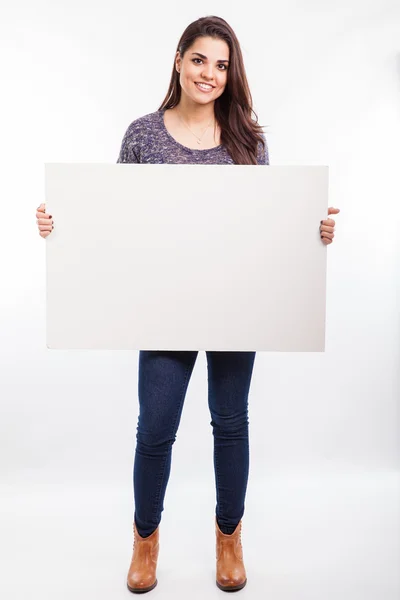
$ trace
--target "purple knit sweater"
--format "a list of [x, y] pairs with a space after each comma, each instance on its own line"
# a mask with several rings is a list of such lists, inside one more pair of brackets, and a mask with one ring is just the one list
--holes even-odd
[[[174, 164], [235, 164], [225, 147], [221, 145], [210, 149], [191, 149], [177, 142], [168, 132], [164, 123], [164, 110], [160, 110], [134, 120], [129, 126], [123, 138], [120, 152], [117, 162], [122, 163]], [[260, 142], [257, 157], [258, 164], [269, 164], [268, 148], [264, 134], [262, 134], [265, 142], [265, 151]]]

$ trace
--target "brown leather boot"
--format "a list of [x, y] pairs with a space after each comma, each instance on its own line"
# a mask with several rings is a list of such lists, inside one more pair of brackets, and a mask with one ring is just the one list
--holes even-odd
[[218, 588], [224, 591], [236, 591], [242, 589], [247, 583], [246, 573], [243, 561], [243, 554], [241, 542], [241, 531], [242, 521], [240, 521], [232, 535], [223, 534], [218, 525], [217, 519], [215, 519], [216, 531], [216, 584]]
[[127, 578], [127, 586], [130, 591], [134, 593], [142, 593], [147, 592], [155, 588], [157, 584], [156, 572], [159, 548], [159, 527], [148, 537], [144, 538], [140, 536], [137, 530], [135, 522], [133, 524], [134, 537], [133, 554]]

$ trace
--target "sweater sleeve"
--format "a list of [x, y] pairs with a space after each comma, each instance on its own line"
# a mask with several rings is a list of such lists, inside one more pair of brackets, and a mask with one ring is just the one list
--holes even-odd
[[259, 165], [269, 165], [269, 154], [268, 147], [265, 135], [262, 132], [262, 136], [265, 145], [264, 148], [261, 142], [259, 144], [257, 156], [257, 161]]
[[116, 163], [140, 163], [140, 150], [141, 132], [141, 128], [138, 122], [134, 120], [134, 122], [130, 124], [124, 135], [122, 142], [120, 152]]

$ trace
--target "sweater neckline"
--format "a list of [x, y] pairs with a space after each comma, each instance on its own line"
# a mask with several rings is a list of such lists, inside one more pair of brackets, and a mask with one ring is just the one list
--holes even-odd
[[190, 152], [197, 153], [201, 153], [218, 151], [223, 148], [223, 144], [221, 144], [212, 148], [203, 149], [191, 148], [184, 145], [179, 142], [171, 135], [167, 129], [164, 121], [164, 117], [165, 109], [160, 109], [158, 112], [162, 127], [165, 133], [169, 139], [173, 141], [176, 145], [185, 150]]

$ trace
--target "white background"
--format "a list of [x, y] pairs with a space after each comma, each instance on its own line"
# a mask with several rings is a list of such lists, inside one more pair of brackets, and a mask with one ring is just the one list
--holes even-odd
[[[133, 119], [158, 109], [167, 91], [176, 45], [186, 25], [201, 16], [214, 13], [230, 22], [241, 43], [255, 107], [268, 139], [271, 164], [328, 164], [330, 168], [330, 205], [339, 207], [334, 243], [328, 247], [326, 354], [258, 353], [250, 393], [251, 470], [242, 535], [249, 582], [240, 597], [282, 600], [347, 599], [397, 600], [400, 592], [399, 507], [400, 239], [399, 232], [400, 80], [400, 8], [397, 0], [284, 1], [255, 3], [208, 2], [194, 6], [184, 1], [153, 4], [128, 1], [25, 1], [1, 6], [1, 216], [0, 456], [1, 490], [0, 594], [12, 600], [23, 598], [113, 598], [130, 597], [124, 584], [131, 554], [133, 504], [131, 476], [137, 417], [137, 352], [48, 351], [45, 344], [45, 242], [36, 231], [35, 210], [44, 199], [44, 162], [116, 162], [124, 132]], [[162, 524], [157, 588], [151, 594], [156, 598], [222, 596], [215, 585], [214, 528], [215, 495], [205, 355], [201, 352], [191, 380], [176, 444]], [[117, 236], [120, 215], [110, 207], [110, 217]]]

